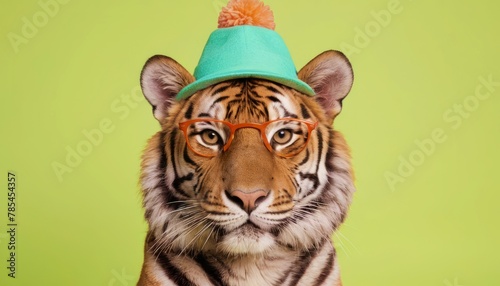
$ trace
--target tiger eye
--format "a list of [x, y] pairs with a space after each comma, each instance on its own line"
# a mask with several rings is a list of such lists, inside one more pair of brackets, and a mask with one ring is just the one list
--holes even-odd
[[273, 135], [273, 141], [279, 144], [285, 144], [289, 142], [292, 138], [292, 133], [290, 130], [286, 129], [281, 129]]
[[217, 145], [220, 141], [220, 137], [217, 132], [208, 129], [201, 132], [201, 138], [205, 144], [210, 145]]

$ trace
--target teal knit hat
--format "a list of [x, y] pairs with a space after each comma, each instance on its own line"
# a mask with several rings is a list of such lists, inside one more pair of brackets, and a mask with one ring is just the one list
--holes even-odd
[[[256, 2], [262, 7], [262, 3], [255, 0], [232, 0], [219, 16], [219, 28], [210, 35], [194, 73], [195, 81], [182, 89], [175, 98], [179, 100], [189, 97], [198, 91], [217, 83], [231, 79], [246, 78], [255, 78], [269, 80], [287, 86], [307, 95], [314, 96], [315, 92], [311, 87], [297, 77], [297, 72], [289, 52], [282, 38], [273, 30], [264, 27], [249, 25], [245, 22], [259, 22], [243, 11], [234, 11], [235, 6], [244, 6], [247, 10], [250, 3], [255, 6]], [[235, 26], [221, 27], [221, 18], [227, 15], [230, 8], [231, 17], [237, 17]], [[251, 11], [256, 17], [256, 9]], [[269, 11], [262, 11], [266, 13], [272, 13]], [[244, 23], [242, 26], [237, 23]]]

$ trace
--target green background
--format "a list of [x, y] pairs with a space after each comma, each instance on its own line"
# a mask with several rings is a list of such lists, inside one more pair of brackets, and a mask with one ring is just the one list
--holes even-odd
[[[355, 70], [355, 84], [334, 127], [344, 133], [352, 149], [358, 189], [347, 221], [334, 238], [339, 254], [344, 285], [438, 285], [445, 286], [500, 285], [499, 176], [500, 148], [500, 86], [484, 86], [479, 78], [500, 82], [499, 4], [493, 1], [388, 1], [301, 1], [267, 0], [274, 12], [278, 31], [286, 41], [298, 69], [323, 50], [340, 48], [349, 56]], [[219, 9], [227, 1], [66, 1], [11, 1], [2, 3], [0, 23], [1, 102], [0, 109], [0, 285], [134, 285], [140, 270], [145, 227], [138, 184], [140, 155], [146, 141], [159, 127], [139, 89], [139, 74], [146, 59], [155, 54], [169, 54], [192, 72], [208, 35], [215, 28]], [[18, 266], [16, 279], [7, 278], [6, 187], [8, 170], [17, 173]], [[69, 151], [79, 149], [85, 153], [58, 177], [53, 164], [65, 164]], [[49, 12], [44, 12], [43, 3], [52, 3]], [[84, 134], [89, 132], [94, 135], [94, 145]], [[100, 127], [103, 131], [101, 139], [96, 133]], [[488, 92], [489, 98], [477, 99]]]

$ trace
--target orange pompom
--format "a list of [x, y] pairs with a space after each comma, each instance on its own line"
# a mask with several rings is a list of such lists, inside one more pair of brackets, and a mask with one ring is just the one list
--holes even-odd
[[258, 26], [274, 30], [275, 26], [273, 13], [267, 5], [258, 0], [230, 0], [226, 7], [223, 8], [219, 15], [218, 22], [218, 28], [224, 28], [242, 25], [247, 25]]

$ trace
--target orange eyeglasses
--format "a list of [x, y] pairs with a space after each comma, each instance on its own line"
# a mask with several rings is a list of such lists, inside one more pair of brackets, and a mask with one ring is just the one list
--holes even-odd
[[307, 145], [309, 141], [311, 132], [317, 127], [318, 123], [291, 118], [284, 118], [265, 122], [261, 124], [253, 123], [249, 123], [233, 124], [226, 121], [207, 118], [199, 118], [179, 123], [179, 126], [184, 134], [188, 146], [195, 154], [205, 157], [212, 157], [216, 156], [223, 151], [227, 151], [230, 146], [236, 131], [241, 128], [253, 128], [259, 130], [264, 144], [268, 150], [282, 157], [291, 157], [301, 152]]

